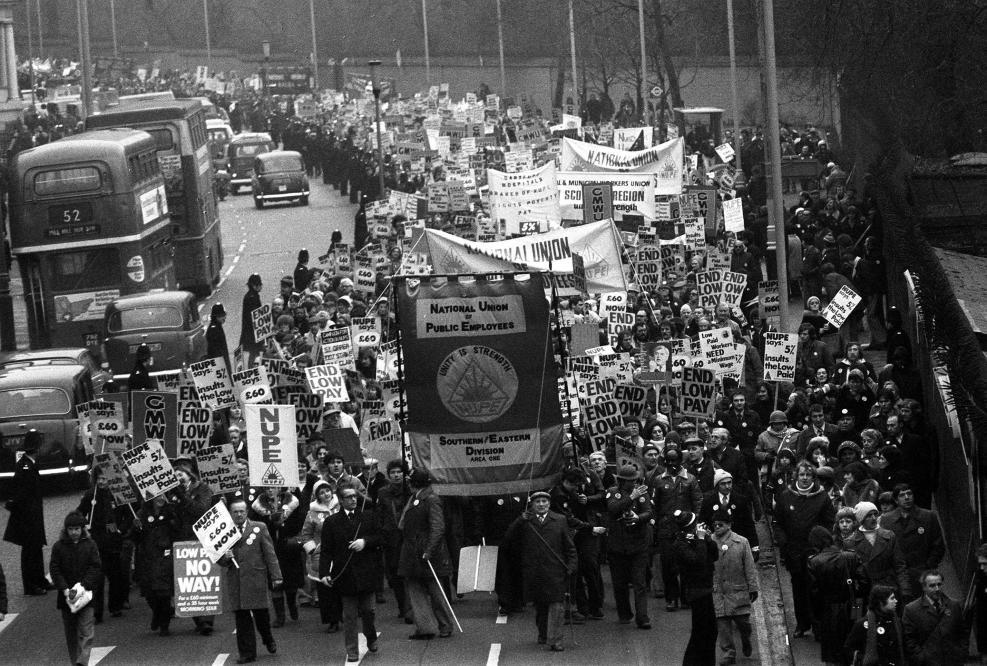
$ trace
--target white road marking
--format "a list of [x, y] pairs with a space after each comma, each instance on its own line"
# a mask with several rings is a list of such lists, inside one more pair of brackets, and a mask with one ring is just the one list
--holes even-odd
[[95, 666], [111, 652], [115, 649], [116, 646], [108, 646], [104, 647], [94, 647], [91, 649], [89, 663], [88, 661], [88, 666]]
[[489, 666], [497, 666], [499, 663], [499, 658], [501, 650], [501, 644], [497, 643], [491, 644], [486, 664]]
[[[367, 647], [367, 643], [366, 638], [363, 633], [358, 633], [358, 653], [359, 661], [355, 662], [347, 662], [350, 663], [355, 663], [359, 664], [369, 651]], [[381, 632], [377, 631], [377, 637], [381, 636]]]
[[224, 666], [225, 663], [229, 656], [229, 653], [219, 653], [212, 663], [212, 666]]
[[11, 626], [13, 622], [18, 616], [20, 614], [11, 614], [9, 613], [5, 615], [4, 621], [0, 621], [0, 632]]
[[759, 655], [765, 656], [770, 654], [769, 637], [765, 622], [765, 615], [762, 601], [759, 599], [751, 604], [752, 610], [754, 630], [756, 637]]
[[503, 615], [499, 614], [496, 619], [496, 624], [507, 624], [508, 620], [508, 615]]

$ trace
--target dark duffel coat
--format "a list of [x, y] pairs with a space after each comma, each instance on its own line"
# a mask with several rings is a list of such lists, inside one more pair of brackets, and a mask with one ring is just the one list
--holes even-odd
[[445, 527], [441, 499], [436, 495], [431, 487], [426, 487], [413, 494], [406, 505], [399, 524], [403, 536], [397, 574], [404, 578], [431, 579], [432, 575], [428, 565], [422, 558], [423, 554], [428, 553], [430, 562], [437, 576], [449, 575], [452, 570], [451, 561], [445, 538]]
[[577, 565], [577, 553], [565, 516], [549, 511], [543, 524], [533, 515], [523, 515], [512, 523], [505, 541], [519, 544], [525, 599], [536, 604], [549, 604], [563, 601], [567, 588], [567, 576], [575, 572]]

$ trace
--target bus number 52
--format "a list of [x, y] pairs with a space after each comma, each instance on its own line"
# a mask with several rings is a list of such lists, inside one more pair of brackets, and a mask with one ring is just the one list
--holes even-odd
[[66, 223], [81, 222], [81, 214], [79, 209], [65, 209], [62, 214], [63, 222]]

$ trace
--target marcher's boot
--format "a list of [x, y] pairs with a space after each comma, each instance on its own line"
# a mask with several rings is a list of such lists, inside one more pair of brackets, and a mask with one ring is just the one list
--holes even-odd
[[285, 602], [283, 594], [280, 593], [272, 598], [276, 618], [271, 626], [274, 628], [280, 628], [284, 626], [285, 622]]
[[285, 589], [285, 597], [289, 616], [294, 621], [298, 621], [298, 610], [296, 600], [296, 589]]

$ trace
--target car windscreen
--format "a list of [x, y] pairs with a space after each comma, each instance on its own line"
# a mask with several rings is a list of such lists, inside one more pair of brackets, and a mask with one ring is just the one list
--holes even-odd
[[59, 387], [42, 387], [40, 388], [21, 388], [0, 390], [0, 418], [14, 418], [49, 415], [61, 415], [68, 414], [71, 410], [71, 402], [67, 393]]
[[304, 168], [299, 157], [287, 156], [280, 156], [268, 157], [259, 162], [259, 173], [272, 173], [290, 171], [300, 171]]
[[155, 328], [180, 328], [183, 323], [181, 312], [177, 307], [166, 305], [149, 305], [113, 311], [107, 323], [107, 332], [116, 333]]
[[236, 157], [245, 157], [254, 156], [271, 151], [267, 143], [245, 143], [243, 144], [236, 144], [233, 148], [233, 155]]

